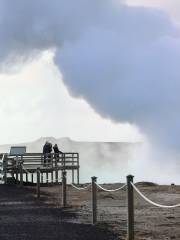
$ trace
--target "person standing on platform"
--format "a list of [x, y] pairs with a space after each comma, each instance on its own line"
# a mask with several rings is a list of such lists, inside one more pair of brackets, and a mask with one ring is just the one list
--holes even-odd
[[51, 158], [52, 146], [53, 145], [49, 142], [47, 140], [43, 147], [44, 160], [44, 164], [47, 164]]
[[59, 157], [59, 154], [63, 154], [63, 152], [59, 150], [58, 145], [56, 143], [53, 147], [53, 148], [55, 155]]
[[54, 152], [55, 156], [56, 159], [59, 160], [59, 154], [61, 154], [62, 156], [63, 152], [61, 151], [60, 151], [57, 144], [56, 143], [53, 147]]

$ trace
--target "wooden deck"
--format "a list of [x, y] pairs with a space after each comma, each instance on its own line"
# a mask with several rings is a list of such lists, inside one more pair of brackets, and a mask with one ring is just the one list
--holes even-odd
[[[42, 184], [44, 179], [43, 174], [46, 174], [46, 181], [47, 183], [48, 174], [51, 173], [51, 182], [60, 182], [61, 175], [63, 171], [67, 171], [71, 173], [73, 184], [75, 181], [75, 176], [76, 174], [77, 183], [79, 183], [79, 167], [80, 169], [79, 160], [79, 153], [66, 152], [62, 154], [56, 155], [58, 154], [48, 154], [48, 156], [41, 153], [27, 153], [23, 155], [18, 155], [0, 154], [0, 172], [3, 176], [4, 183], [7, 183], [8, 179], [11, 178], [17, 182], [19, 181], [24, 182], [34, 182], [34, 177], [33, 175], [37, 173], [38, 168], [41, 173], [41, 182]], [[31, 180], [29, 180], [29, 175], [31, 175]]]

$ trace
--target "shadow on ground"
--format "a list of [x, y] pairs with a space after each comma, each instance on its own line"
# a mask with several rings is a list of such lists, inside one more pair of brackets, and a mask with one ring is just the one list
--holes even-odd
[[106, 229], [106, 227], [98, 226], [94, 226], [90, 224], [77, 224], [70, 220], [76, 219], [76, 215], [72, 208], [67, 209], [63, 209], [59, 206], [48, 200], [50, 196], [43, 191], [43, 195], [41, 201], [37, 201], [36, 196], [36, 188], [32, 187], [25, 187], [21, 188], [17, 186], [13, 185], [1, 185], [0, 188], [0, 238], [2, 240], [60, 240], [112, 240], [118, 239], [114, 234]]

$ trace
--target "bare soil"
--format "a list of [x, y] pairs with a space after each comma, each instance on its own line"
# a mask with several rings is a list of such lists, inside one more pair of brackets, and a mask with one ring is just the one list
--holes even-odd
[[[98, 200], [98, 223], [95, 227], [91, 223], [92, 218], [91, 209], [91, 190], [79, 191], [69, 186], [67, 188], [67, 196], [68, 206], [64, 210], [61, 206], [61, 185], [41, 187], [41, 199], [38, 201], [36, 197], [36, 186], [27, 186], [21, 187], [14, 185], [0, 185], [0, 240], [42, 240], [57, 240], [108, 240], [126, 240], [127, 224], [127, 204], [126, 191], [124, 190], [112, 193], [100, 191], [99, 189], [97, 194]], [[157, 240], [180, 239], [180, 208], [170, 209], [161, 209], [148, 204], [142, 198], [135, 194], [135, 239], [140, 240]], [[157, 203], [169, 205], [180, 203], [180, 186], [161, 186], [146, 183], [137, 185], [140, 190], [149, 198]], [[118, 188], [121, 184], [105, 184], [104, 187], [111, 189]]]

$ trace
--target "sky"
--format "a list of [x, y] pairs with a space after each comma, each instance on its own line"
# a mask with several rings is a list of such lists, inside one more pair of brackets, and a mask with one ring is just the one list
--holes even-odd
[[[118, 120], [100, 112], [83, 96], [72, 94], [67, 82], [63, 81], [63, 77], [61, 71], [57, 66], [53, 60], [54, 56], [53, 50], [45, 51], [23, 65], [12, 67], [7, 71], [8, 65], [6, 65], [4, 73], [0, 73], [0, 87], [1, 91], [0, 100], [0, 117], [1, 121], [0, 126], [0, 144], [21, 142], [26, 141], [31, 141], [41, 137], [49, 136], [58, 137], [69, 137], [75, 140], [88, 141], [124, 141], [137, 142], [142, 141], [146, 138], [144, 133], [136, 123], [128, 122], [128, 118]], [[178, 7], [180, 4], [178, 0], [128, 0], [127, 3], [131, 5], [150, 7], [154, 7], [166, 12], [177, 25], [180, 20], [180, 11]], [[62, 61], [58, 59], [57, 61]]]
[[179, 22], [180, 20], [180, 1], [178, 0], [127, 0], [127, 3], [132, 6], [137, 6], [154, 7], [160, 9], [166, 12], [167, 12], [168, 16], [169, 14], [175, 22]]

